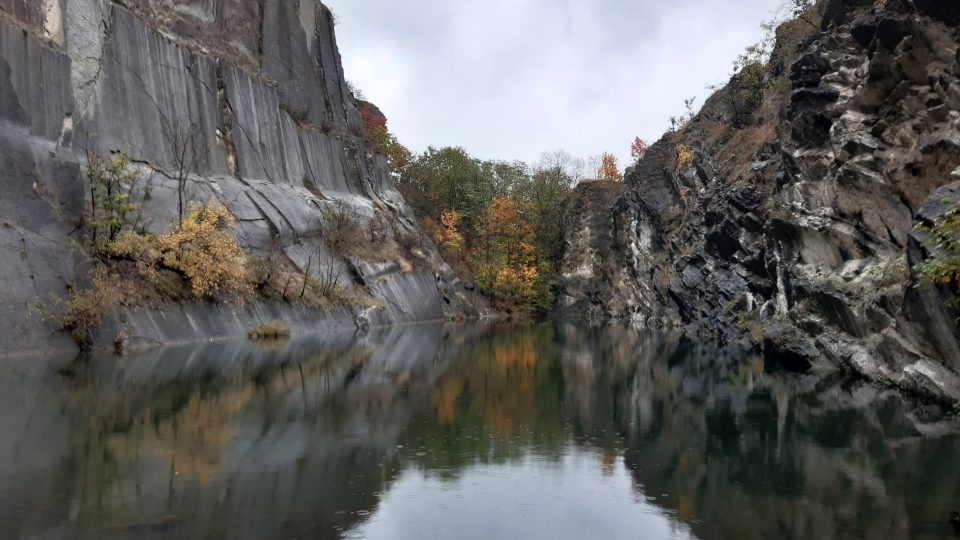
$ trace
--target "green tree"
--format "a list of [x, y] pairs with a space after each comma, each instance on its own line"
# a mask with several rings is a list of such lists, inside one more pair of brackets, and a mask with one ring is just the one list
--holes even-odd
[[398, 185], [402, 192], [419, 216], [436, 221], [444, 210], [455, 210], [460, 216], [461, 231], [469, 238], [483, 221], [485, 211], [495, 197], [495, 187], [491, 169], [472, 157], [462, 148], [449, 147], [440, 149], [431, 147], [422, 154], [416, 157], [405, 167]]
[[[524, 201], [529, 211], [529, 220], [533, 227], [536, 237], [536, 245], [542, 260], [548, 262], [550, 271], [559, 268], [562, 261], [564, 244], [563, 213], [563, 203], [572, 191], [571, 185], [574, 181], [559, 165], [548, 168], [536, 170], [529, 181], [519, 187], [517, 191], [517, 197]], [[542, 272], [549, 269], [541, 268]]]
[[960, 210], [954, 209], [937, 219], [932, 226], [919, 228], [929, 235], [926, 243], [932, 250], [932, 257], [916, 266], [920, 279], [924, 282], [936, 285], [944, 285], [953, 287], [955, 294], [951, 301], [955, 305], [960, 303], [960, 293], [956, 293], [960, 284]]
[[492, 183], [492, 194], [494, 198], [500, 197], [511, 196], [515, 190], [522, 186], [529, 181], [529, 169], [526, 163], [519, 161], [508, 162], [496, 161], [486, 161], [481, 164], [484, 176], [489, 176]]
[[116, 239], [120, 233], [128, 223], [128, 216], [138, 209], [134, 197], [140, 175], [131, 164], [131, 158], [121, 152], [108, 160], [95, 155], [88, 156], [86, 170], [89, 182], [91, 205], [90, 225], [91, 243], [97, 249]]

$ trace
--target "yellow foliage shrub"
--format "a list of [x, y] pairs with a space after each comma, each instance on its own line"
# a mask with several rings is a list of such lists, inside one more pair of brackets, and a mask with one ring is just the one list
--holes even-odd
[[191, 211], [183, 221], [171, 231], [157, 237], [162, 261], [166, 266], [181, 271], [190, 282], [194, 294], [199, 297], [212, 296], [218, 293], [235, 294], [242, 298], [249, 290], [247, 275], [247, 257], [231, 232], [236, 220], [229, 211], [216, 201], [210, 201], [200, 208]]
[[60, 313], [58, 318], [61, 328], [69, 332], [77, 344], [83, 347], [89, 346], [93, 339], [94, 333], [104, 316], [115, 307], [125, 303], [126, 298], [133, 296], [134, 292], [131, 285], [109, 270], [106, 266], [97, 264], [90, 272], [90, 288], [72, 290], [67, 298], [53, 297], [54, 302], [60, 306]]
[[182, 222], [171, 230], [158, 236], [140, 235], [128, 232], [123, 234], [111, 244], [109, 250], [112, 255], [125, 257], [135, 261], [140, 274], [148, 279], [155, 278], [159, 267], [171, 270], [186, 278], [195, 297], [214, 297], [225, 294], [239, 301], [245, 300], [252, 292], [248, 271], [247, 256], [231, 233], [235, 220], [231, 213], [217, 201], [211, 201], [191, 211]]
[[682, 169], [687, 167], [693, 162], [694, 156], [693, 152], [683, 143], [679, 143], [676, 147], [677, 157], [677, 161], [678, 167]]

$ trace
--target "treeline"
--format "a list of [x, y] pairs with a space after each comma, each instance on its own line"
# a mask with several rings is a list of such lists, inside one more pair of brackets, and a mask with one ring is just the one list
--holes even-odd
[[421, 227], [435, 241], [445, 257], [466, 279], [474, 282], [480, 291], [494, 299], [503, 309], [525, 312], [541, 312], [549, 309], [553, 300], [552, 286], [563, 257], [563, 203], [574, 187], [584, 177], [585, 163], [563, 152], [547, 154], [534, 166], [521, 162], [484, 161], [470, 156], [463, 148], [433, 148], [413, 157], [398, 172], [398, 186], [415, 212]]
[[[366, 141], [376, 152], [386, 156], [399, 188], [414, 211], [421, 229], [430, 236], [459, 274], [507, 311], [530, 313], [545, 312], [552, 306], [554, 281], [564, 255], [563, 203], [576, 185], [586, 177], [614, 181], [624, 179], [614, 156], [608, 152], [585, 161], [562, 151], [546, 153], [533, 166], [520, 161], [479, 160], [460, 147], [429, 148], [418, 156], [413, 154], [387, 129], [387, 118], [375, 105], [358, 98]], [[631, 149], [634, 160], [643, 158], [647, 144], [638, 138]]]

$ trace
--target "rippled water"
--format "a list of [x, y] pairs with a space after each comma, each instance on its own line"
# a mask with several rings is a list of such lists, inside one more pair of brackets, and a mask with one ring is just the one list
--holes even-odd
[[0, 384], [0, 538], [215, 539], [369, 539], [796, 538], [955, 538], [950, 512], [960, 511], [960, 442], [955, 419], [933, 421], [929, 412], [891, 393], [843, 378], [769, 374], [759, 359], [726, 356], [681, 339], [620, 329], [589, 330], [551, 324], [522, 329], [427, 325], [376, 331], [359, 340], [351, 336], [330, 336], [269, 346], [241, 342], [157, 351], [125, 359], [102, 358], [85, 361], [6, 360]]

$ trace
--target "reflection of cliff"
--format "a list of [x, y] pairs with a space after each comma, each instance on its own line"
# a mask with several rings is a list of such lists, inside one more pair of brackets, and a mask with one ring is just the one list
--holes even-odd
[[[387, 488], [396, 473], [395, 440], [412, 413], [427, 404], [435, 379], [444, 370], [454, 350], [475, 337], [474, 331], [451, 335], [440, 325], [377, 331], [356, 343], [294, 343], [273, 351], [247, 345], [213, 345], [200, 355], [193, 349], [159, 352], [119, 365], [108, 359], [64, 370], [63, 400], [55, 388], [43, 387], [45, 401], [61, 404], [69, 419], [68, 427], [58, 428], [70, 433], [51, 454], [46, 469], [57, 494], [34, 492], [30, 505], [46, 519], [34, 523], [13, 515], [0, 530], [0, 538], [17, 538], [41, 531], [66, 530], [109, 537], [197, 537], [264, 538], [298, 536], [334, 538], [377, 506], [377, 493]], [[4, 430], [13, 438], [44, 432], [52, 415], [44, 414], [36, 421]], [[17, 478], [0, 477], [0, 496], [16, 493]], [[72, 513], [54, 503], [66, 496]]]
[[[244, 335], [253, 327], [280, 318], [300, 333], [333, 326], [353, 328], [355, 317], [364, 317], [370, 325], [444, 319], [445, 315], [477, 314], [464, 302], [467, 294], [431, 242], [420, 233], [411, 210], [394, 184], [387, 161], [366, 139], [359, 107], [344, 77], [331, 11], [319, 0], [0, 0], [0, 184], [4, 191], [0, 201], [0, 272], [6, 285], [0, 292], [0, 315], [9, 330], [0, 334], [0, 355], [75, 348], [54, 322], [32, 316], [25, 307], [49, 303], [50, 294], [65, 296], [74, 285], [84, 286], [89, 263], [80, 246], [85, 225], [96, 220], [84, 200], [90, 186], [84, 170], [89, 157], [125, 152], [134, 160], [144, 197], [138, 197], [137, 224], [157, 234], [180, 222], [180, 207], [216, 199], [236, 217], [235, 237], [249, 255], [283, 261], [296, 273], [330, 274], [345, 289], [365, 288], [378, 301], [368, 309], [315, 311], [263, 299], [244, 307], [196, 302], [180, 306], [163, 303], [118, 310], [104, 328], [101, 345], [109, 345], [118, 326], [124, 326], [132, 344], [144, 345]], [[358, 222], [350, 231], [350, 256], [318, 232], [339, 211]], [[375, 243], [366, 231], [385, 231]]]
[[434, 392], [431, 409], [413, 420], [400, 440], [411, 450], [402, 457], [430, 474], [453, 479], [473, 465], [518, 462], [531, 456], [556, 460], [572, 444], [595, 451], [602, 470], [609, 471], [622, 458], [635, 480], [635, 493], [665, 508], [702, 538], [880, 538], [947, 537], [950, 506], [960, 506], [960, 464], [955, 460], [956, 435], [928, 436], [946, 425], [920, 423], [912, 411], [917, 410], [897, 395], [841, 379], [790, 378], [764, 372], [763, 359], [731, 356], [672, 337], [615, 328], [587, 330], [563, 326], [496, 335], [468, 351], [443, 376]]
[[[739, 361], [685, 344], [604, 331], [590, 339], [570, 328], [566, 345], [574, 378], [565, 378], [570, 407], [595, 419], [579, 421], [595, 433], [608, 429], [596, 421], [612, 421], [625, 441], [624, 458], [637, 483], [637, 489], [672, 511], [701, 538], [842, 538], [851, 536], [874, 538], [911, 538], [923, 533], [942, 538], [949, 534], [949, 506], [960, 504], [960, 466], [955, 457], [956, 437], [922, 438], [920, 425], [898, 397], [857, 383], [788, 379], [763, 373], [762, 361]], [[589, 369], [575, 359], [590, 357], [592, 351], [606, 358]], [[588, 413], [582, 404], [592, 402]], [[598, 372], [584, 379], [591, 369]]]
[[348, 336], [295, 342], [270, 350], [244, 343], [159, 351], [123, 362], [105, 359], [56, 371], [42, 365], [18, 364], [0, 374], [0, 457], [8, 466], [0, 470], [0, 538], [68, 538], [80, 535], [111, 538], [331, 538], [367, 519], [403, 472], [415, 471], [442, 483], [481, 469], [516, 472], [531, 461], [557, 472], [568, 458], [595, 460], [596, 474], [632, 478], [631, 500], [643, 499], [668, 511], [678, 531], [690, 529], [701, 538], [946, 538], [949, 513], [960, 504], [960, 464], [956, 459], [957, 435], [930, 436], [946, 425], [920, 422], [899, 396], [845, 381], [782, 377], [763, 372], [763, 362], [722, 354], [681, 339], [614, 328], [584, 330], [567, 326], [496, 330], [468, 327], [419, 326], [374, 332], [359, 342]]

